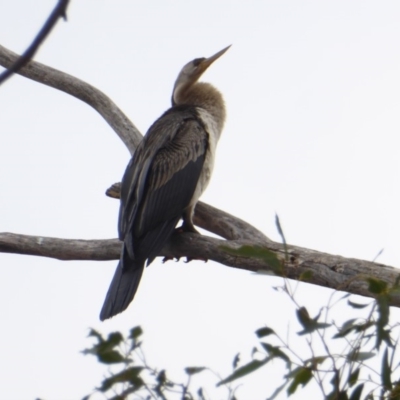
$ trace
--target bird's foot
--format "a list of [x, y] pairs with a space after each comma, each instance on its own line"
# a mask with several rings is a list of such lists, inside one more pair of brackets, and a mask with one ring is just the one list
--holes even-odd
[[200, 257], [198, 258], [190, 257], [186, 257], [186, 259], [185, 263], [188, 263], [192, 261], [204, 261], [205, 263], [208, 262], [208, 259]]
[[174, 261], [179, 262], [180, 258], [181, 257], [166, 257], [168, 256], [164, 257], [162, 260], [162, 263], [164, 263], [171, 260], [176, 260]]
[[186, 222], [182, 222], [184, 223], [179, 227], [175, 229], [175, 232], [178, 233], [188, 232], [193, 233], [200, 234], [200, 232], [196, 230], [196, 229], [193, 224], [190, 224]]

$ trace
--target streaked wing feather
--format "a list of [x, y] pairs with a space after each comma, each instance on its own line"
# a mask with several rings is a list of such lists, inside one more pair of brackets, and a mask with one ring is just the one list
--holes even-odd
[[156, 228], [160, 223], [182, 215], [183, 210], [188, 206], [193, 196], [204, 162], [205, 155], [201, 154], [195, 162], [191, 161], [186, 164], [186, 166], [177, 172], [163, 185], [157, 189], [148, 188], [145, 196], [145, 200], [142, 204], [135, 225], [134, 235], [139, 238], [144, 233]]
[[192, 108], [187, 108], [169, 111], [153, 124], [135, 153], [134, 158], [127, 167], [122, 183], [119, 225], [120, 236], [124, 241], [130, 257], [138, 259], [154, 258], [161, 249], [174, 229], [184, 210], [190, 203], [197, 185], [204, 163], [207, 146], [208, 135]]

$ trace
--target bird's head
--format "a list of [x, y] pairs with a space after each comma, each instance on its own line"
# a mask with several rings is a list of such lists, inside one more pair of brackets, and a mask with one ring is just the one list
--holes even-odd
[[226, 47], [212, 56], [208, 58], [197, 58], [191, 61], [184, 66], [180, 72], [176, 80], [173, 91], [172, 100], [173, 105], [181, 104], [180, 99], [184, 97], [185, 92], [186, 92], [198, 81], [201, 76], [208, 68], [212, 63], [223, 55], [231, 46]]

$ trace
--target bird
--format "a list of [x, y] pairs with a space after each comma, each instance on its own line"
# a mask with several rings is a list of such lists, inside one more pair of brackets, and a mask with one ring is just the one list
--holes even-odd
[[122, 178], [118, 227], [119, 238], [123, 243], [120, 259], [100, 313], [100, 320], [104, 321], [124, 311], [132, 301], [136, 293], [146, 264], [148, 266], [158, 255], [175, 230], [179, 220], [183, 220], [178, 232], [194, 232], [198, 233], [193, 223], [193, 215], [197, 201], [208, 185], [213, 169], [216, 147], [225, 122], [226, 112], [222, 94], [211, 84], [198, 80], [211, 64], [223, 55], [231, 46], [227, 46], [209, 58], [196, 58], [185, 65], [179, 73], [174, 85], [171, 100], [172, 106], [158, 119], [150, 127], [134, 153]]

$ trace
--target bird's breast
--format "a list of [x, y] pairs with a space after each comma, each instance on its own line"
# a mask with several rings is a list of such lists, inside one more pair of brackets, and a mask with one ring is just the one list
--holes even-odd
[[201, 172], [197, 186], [190, 205], [194, 205], [198, 200], [207, 187], [211, 178], [212, 172], [213, 171], [216, 148], [221, 132], [215, 120], [211, 114], [206, 110], [197, 106], [196, 110], [200, 119], [206, 130], [208, 135], [207, 151], [206, 152], [203, 168]]

